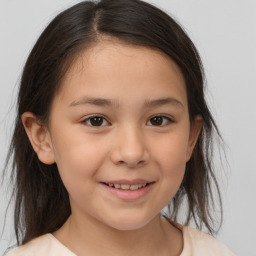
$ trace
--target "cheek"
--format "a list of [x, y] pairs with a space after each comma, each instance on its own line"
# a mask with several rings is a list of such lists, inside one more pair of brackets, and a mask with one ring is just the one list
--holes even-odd
[[92, 144], [87, 140], [88, 143], [83, 142], [83, 140], [76, 140], [72, 139], [66, 147], [61, 143], [58, 144], [58, 149], [55, 150], [59, 152], [58, 153], [56, 161], [61, 178], [69, 194], [71, 202], [76, 202], [76, 204], [81, 205], [88, 204], [93, 196], [93, 181], [97, 181], [97, 174], [100, 167], [104, 158], [103, 156], [104, 154], [102, 147], [96, 144]]
[[59, 136], [66, 139], [56, 141], [54, 148], [54, 153], [56, 158], [56, 162], [61, 176], [64, 183], [66, 179], [67, 180], [78, 181], [83, 180], [85, 183], [88, 179], [88, 177], [94, 177], [97, 170], [100, 166], [104, 160], [105, 151], [103, 147], [96, 141], [86, 137], [81, 135], [79, 136], [65, 137]]
[[154, 160], [158, 167], [159, 171], [160, 178], [163, 183], [164, 193], [172, 197], [176, 192], [180, 185], [184, 176], [186, 165], [186, 153], [187, 149], [188, 137], [186, 133], [179, 134], [177, 133], [172, 135], [167, 138], [157, 141], [159, 142], [158, 147], [154, 149], [153, 155], [156, 155]]
[[163, 138], [158, 140], [158, 147], [152, 149], [154, 150], [153, 156], [154, 154], [159, 165], [160, 165], [166, 170], [168, 169], [173, 170], [180, 169], [179, 166], [184, 167], [186, 163], [186, 158], [188, 142], [188, 134], [185, 132], [182, 132], [178, 133], [174, 133], [167, 137], [163, 137]]

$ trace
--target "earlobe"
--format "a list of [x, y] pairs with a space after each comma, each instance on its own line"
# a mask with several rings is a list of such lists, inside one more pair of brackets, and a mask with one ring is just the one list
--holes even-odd
[[191, 125], [189, 138], [187, 150], [186, 155], [186, 161], [189, 161], [192, 155], [194, 148], [196, 144], [202, 128], [203, 122], [203, 120], [201, 116], [199, 115], [195, 117]]
[[55, 163], [54, 153], [52, 147], [52, 145], [48, 130], [46, 126], [42, 125], [35, 115], [33, 113], [29, 112], [25, 112], [22, 116], [22, 122], [26, 132], [31, 144], [39, 159], [42, 162], [49, 165]]

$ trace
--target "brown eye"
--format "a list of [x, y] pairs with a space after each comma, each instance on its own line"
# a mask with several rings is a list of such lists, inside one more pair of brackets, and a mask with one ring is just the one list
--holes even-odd
[[149, 120], [147, 124], [149, 125], [156, 126], [164, 126], [172, 122], [172, 121], [169, 117], [163, 116], [155, 116]]
[[83, 123], [87, 124], [88, 126], [92, 126], [97, 127], [109, 125], [108, 124], [107, 120], [104, 117], [100, 116], [92, 116], [88, 118], [83, 121]]
[[88, 120], [90, 120], [90, 124], [93, 126], [101, 126], [103, 122], [103, 118], [101, 117], [93, 117]]

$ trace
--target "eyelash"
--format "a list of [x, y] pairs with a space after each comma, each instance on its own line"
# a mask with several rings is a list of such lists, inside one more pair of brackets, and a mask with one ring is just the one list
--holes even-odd
[[153, 122], [151, 121], [156, 118], [161, 118], [164, 123], [165, 120], [165, 124], [160, 123], [162, 124], [160, 125], [155, 125], [151, 124], [150, 126], [154, 126], [159, 127], [167, 126], [169, 124], [174, 122], [174, 120], [167, 116], [163, 115], [157, 115], [152, 117], [146, 122], [148, 123], [149, 121]]
[[88, 126], [95, 127], [99, 127], [105, 126], [107, 125], [102, 125], [96, 126], [98, 125], [92, 125], [91, 122], [93, 118], [101, 118], [103, 122], [107, 122], [108, 125], [109, 123], [106, 118], [100, 115], [93, 115], [91, 116], [90, 116], [83, 120], [82, 121], [83, 124], [87, 124]]
[[[81, 123], [86, 124], [89, 126], [94, 127], [100, 127], [105, 126], [110, 124], [110, 123], [104, 116], [98, 115], [92, 115], [81, 121]], [[167, 116], [163, 115], [157, 115], [152, 117], [147, 121], [146, 125], [147, 124], [150, 126], [162, 127], [174, 122], [174, 120]], [[162, 118], [162, 122], [166, 121], [165, 122], [163, 125], [162, 123], [159, 125], [148, 124], [148, 122], [152, 122], [154, 118]], [[99, 125], [92, 125], [91, 121], [92, 123], [93, 118], [94, 118], [96, 122], [100, 121]], [[103, 125], [101, 124], [105, 122], [108, 124]], [[97, 118], [98, 120], [95, 119]], [[159, 120], [154, 120], [157, 121]]]

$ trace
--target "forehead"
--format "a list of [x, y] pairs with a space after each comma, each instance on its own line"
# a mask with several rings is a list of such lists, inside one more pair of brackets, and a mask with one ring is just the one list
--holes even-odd
[[149, 94], [161, 97], [167, 93], [175, 94], [170, 96], [176, 96], [186, 101], [186, 88], [183, 76], [178, 66], [166, 55], [160, 51], [140, 46], [129, 45], [118, 42], [110, 41], [103, 41], [81, 52], [77, 57], [64, 77], [59, 94], [60, 97], [65, 98], [78, 97], [82, 94], [94, 94], [91, 96], [100, 96], [104, 97], [109, 96], [115, 98], [121, 95], [130, 95], [132, 97], [135, 92], [143, 96]]

